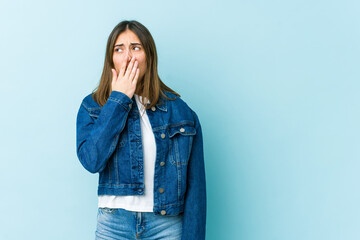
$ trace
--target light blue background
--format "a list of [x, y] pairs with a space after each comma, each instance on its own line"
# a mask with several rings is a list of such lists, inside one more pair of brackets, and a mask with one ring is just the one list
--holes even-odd
[[258, 240], [305, 240], [360, 239], [359, 182], [360, 158], [359, 134], [360, 112], [359, 107], [360, 5], [358, 1], [312, 1], [308, 0], [238, 1], [74, 1], [14, 0], [0, 2], [0, 70], [1, 130], [0, 138], [1, 154], [0, 183], [1, 194], [0, 239], [68, 240], [93, 239], [96, 225], [98, 174], [91, 174], [82, 167], [76, 156], [75, 132], [76, 115], [82, 99], [97, 86], [102, 69], [107, 38], [114, 26], [124, 19], [137, 19], [149, 29], [155, 40], [159, 57], [159, 75], [166, 84], [181, 94], [182, 98], [198, 113], [203, 129], [208, 199], [207, 240], [235, 239]]

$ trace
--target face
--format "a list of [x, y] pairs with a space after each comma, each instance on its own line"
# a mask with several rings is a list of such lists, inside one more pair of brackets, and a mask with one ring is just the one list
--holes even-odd
[[126, 30], [126, 31], [120, 34], [117, 38], [115, 42], [113, 56], [113, 61], [116, 70], [118, 74], [121, 66], [124, 61], [127, 61], [127, 65], [133, 56], [138, 62], [138, 66], [140, 71], [139, 74], [138, 83], [143, 77], [147, 69], [145, 52], [141, 43], [139, 39], [135, 33], [130, 30]]

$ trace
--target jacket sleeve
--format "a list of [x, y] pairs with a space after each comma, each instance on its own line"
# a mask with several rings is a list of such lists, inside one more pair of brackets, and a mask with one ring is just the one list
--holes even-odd
[[185, 202], [183, 219], [183, 223], [182, 240], [205, 240], [206, 224], [206, 205], [207, 207], [206, 192], [205, 165], [204, 162], [203, 139], [201, 126], [198, 117], [194, 111], [196, 134], [194, 137], [192, 148], [188, 165], [187, 182], [187, 188], [185, 198]]
[[108, 160], [115, 149], [119, 136], [124, 128], [128, 114], [132, 106], [133, 101], [124, 93], [117, 91], [112, 91], [107, 101], [103, 106], [97, 119], [94, 120], [89, 114], [89, 110], [86, 104], [82, 102], [79, 109], [76, 122], [76, 139], [77, 155], [83, 167], [91, 173], [101, 172], [105, 167]]

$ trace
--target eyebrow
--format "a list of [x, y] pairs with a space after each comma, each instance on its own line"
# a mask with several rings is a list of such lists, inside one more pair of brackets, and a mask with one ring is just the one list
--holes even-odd
[[[125, 45], [122, 43], [121, 44], [117, 44], [113, 47], [119, 46], [120, 47]], [[140, 45], [141, 47], [141, 44], [139, 43], [129, 43], [132, 45]]]

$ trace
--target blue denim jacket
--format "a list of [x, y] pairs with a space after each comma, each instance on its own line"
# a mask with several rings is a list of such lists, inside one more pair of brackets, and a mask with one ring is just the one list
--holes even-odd
[[[183, 100], [172, 93], [165, 92], [166, 97], [177, 98], [173, 101], [160, 97], [156, 107], [146, 110], [155, 137], [156, 147], [156, 159], [154, 173], [154, 205], [153, 210], [156, 215], [177, 215], [183, 213], [183, 225], [182, 240], [198, 240], [205, 239], [206, 211], [206, 187], [202, 131], [198, 116]], [[143, 156], [139, 110], [138, 110], [134, 96], [130, 99], [126, 94], [113, 90], [103, 108], [93, 100], [90, 93], [83, 99], [78, 112], [76, 126], [77, 131], [76, 135], [77, 155], [83, 167], [91, 173], [99, 173], [98, 195], [144, 195], [144, 183]]]

